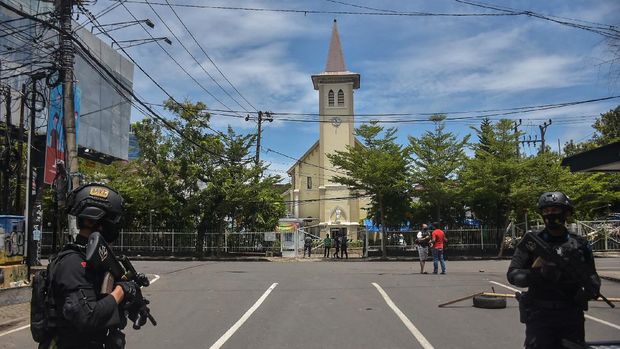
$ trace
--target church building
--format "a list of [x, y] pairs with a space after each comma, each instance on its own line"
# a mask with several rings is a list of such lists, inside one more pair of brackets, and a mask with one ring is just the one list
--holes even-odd
[[356, 195], [346, 186], [333, 182], [332, 177], [344, 174], [333, 166], [326, 155], [338, 151], [345, 151], [347, 146], [363, 146], [354, 136], [354, 90], [360, 89], [360, 74], [348, 71], [346, 67], [337, 27], [336, 19], [334, 20], [325, 71], [311, 76], [314, 89], [319, 92], [320, 137], [287, 172], [291, 179], [291, 188], [283, 194], [288, 204], [289, 212], [293, 217], [306, 220], [307, 231], [324, 237], [328, 232], [331, 237], [346, 236], [350, 239], [357, 239], [360, 220], [366, 218], [365, 208], [368, 204], [368, 198], [350, 198]]

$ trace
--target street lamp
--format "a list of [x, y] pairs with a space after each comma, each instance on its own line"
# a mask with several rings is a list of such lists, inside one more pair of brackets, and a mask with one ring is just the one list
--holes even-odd
[[162, 41], [169, 45], [172, 45], [172, 41], [167, 37], [153, 37], [151, 38], [137, 39], [116, 41], [111, 44], [112, 48], [113, 48], [115, 44], [120, 48], [127, 48], [154, 42]]
[[150, 209], [149, 214], [149, 219], [150, 233], [153, 234], [152, 219], [152, 214], [153, 214], [155, 210], [154, 209]]

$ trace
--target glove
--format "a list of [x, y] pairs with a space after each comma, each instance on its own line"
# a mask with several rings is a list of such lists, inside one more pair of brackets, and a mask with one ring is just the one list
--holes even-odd
[[124, 298], [122, 304], [121, 304], [124, 309], [128, 310], [132, 308], [136, 305], [140, 305], [143, 299], [139, 285], [133, 281], [127, 281], [123, 282], [119, 282], [115, 285], [122, 287], [124, 294]]
[[540, 268], [541, 275], [545, 280], [550, 281], [554, 283], [558, 282], [562, 275], [562, 271], [558, 268], [556, 264], [552, 262], [544, 262], [542, 265], [541, 270]]

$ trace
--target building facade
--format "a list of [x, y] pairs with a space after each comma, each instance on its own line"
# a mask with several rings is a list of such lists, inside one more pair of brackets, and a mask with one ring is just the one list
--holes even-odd
[[296, 218], [303, 218], [309, 227], [308, 231], [324, 237], [328, 233], [332, 236], [346, 236], [351, 239], [358, 239], [358, 228], [361, 220], [366, 217], [364, 208], [368, 205], [368, 200], [359, 198], [346, 186], [334, 182], [333, 177], [343, 174], [332, 165], [327, 155], [339, 151], [346, 151], [347, 147], [362, 146], [354, 137], [354, 90], [360, 89], [360, 74], [348, 71], [345, 64], [336, 21], [334, 21], [325, 71], [312, 76], [313, 87], [319, 92], [320, 137], [300, 159], [287, 171], [291, 179], [291, 188], [283, 194], [288, 203], [289, 213]]

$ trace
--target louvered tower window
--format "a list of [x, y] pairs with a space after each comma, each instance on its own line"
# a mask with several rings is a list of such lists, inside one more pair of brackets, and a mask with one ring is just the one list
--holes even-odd
[[328, 94], [328, 106], [334, 106], [334, 91], [332, 90], [330, 90]]
[[338, 92], [338, 106], [344, 106], [344, 93], [342, 89], [341, 88]]

